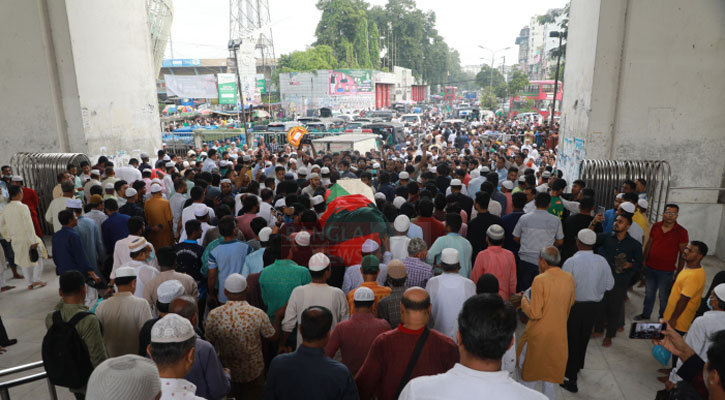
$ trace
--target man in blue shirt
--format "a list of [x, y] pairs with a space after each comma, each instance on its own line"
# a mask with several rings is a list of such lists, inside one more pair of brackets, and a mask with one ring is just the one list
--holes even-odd
[[106, 248], [109, 252], [113, 252], [117, 241], [125, 238], [129, 236], [128, 223], [130, 216], [119, 213], [119, 207], [117, 201], [114, 199], [107, 199], [104, 203], [105, 210], [108, 215], [108, 219], [104, 221], [101, 227], [103, 242]]
[[217, 291], [213, 290], [218, 279], [220, 283], [225, 282], [227, 277], [233, 273], [237, 273], [241, 274], [245, 260], [251, 249], [247, 244], [236, 239], [237, 233], [236, 219], [231, 216], [225, 216], [220, 221], [218, 226], [220, 234], [225, 239], [209, 253], [208, 277], [209, 299], [212, 305], [221, 304], [225, 303], [227, 299], [224, 293], [223, 284], [220, 284]]
[[330, 338], [330, 331], [332, 324], [332, 314], [329, 309], [319, 306], [312, 306], [303, 311], [299, 328], [302, 338], [302, 344], [294, 353], [282, 354], [273, 359], [270, 365], [265, 386], [265, 399], [334, 399], [359, 399], [358, 390], [351, 374], [345, 365], [326, 356], [324, 350]]
[[77, 224], [74, 229], [78, 233], [90, 266], [96, 272], [100, 274], [99, 265], [104, 259], [105, 251], [99, 226], [93, 220], [82, 215], [82, 201], [78, 199], [68, 199], [67, 204], [67, 208], [75, 213], [77, 220]]
[[100, 280], [91, 267], [84, 251], [80, 237], [74, 229], [77, 225], [78, 221], [73, 211], [69, 210], [63, 210], [59, 212], [58, 219], [62, 226], [60, 230], [54, 234], [52, 239], [53, 253], [53, 258], [57, 271], [59, 275], [71, 270], [76, 270], [82, 273], [86, 277], [90, 277], [99, 282]]
[[616, 212], [623, 201], [623, 193], [621, 193], [616, 196], [613, 208], [605, 211], [603, 215], [604, 219], [602, 223], [602, 229], [603, 233], [608, 233], [612, 232], [613, 228], [614, 221], [616, 217]]

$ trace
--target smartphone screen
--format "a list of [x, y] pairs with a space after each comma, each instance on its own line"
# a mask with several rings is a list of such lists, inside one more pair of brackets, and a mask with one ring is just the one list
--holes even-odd
[[629, 338], [634, 339], [657, 339], [659, 340], [664, 339], [664, 334], [662, 333], [666, 328], [666, 323], [652, 322], [632, 322]]
[[599, 214], [603, 214], [605, 211], [605, 207], [601, 206], [597, 206], [595, 213], [595, 215]]

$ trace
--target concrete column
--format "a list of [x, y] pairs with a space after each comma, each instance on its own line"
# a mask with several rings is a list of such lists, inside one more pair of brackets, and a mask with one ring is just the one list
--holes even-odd
[[[725, 59], [725, 8], [719, 0], [706, 0], [685, 5], [675, 0], [572, 0], [562, 110], [562, 133], [560, 143], [566, 138], [583, 138], [587, 159], [666, 160], [672, 165], [671, 187], [721, 187], [725, 170], [722, 155], [725, 151], [725, 116], [721, 106], [725, 98], [725, 81], [721, 78]], [[718, 192], [713, 190], [675, 189], [670, 191], [670, 201], [681, 205], [680, 223], [688, 229], [692, 239], [702, 240], [723, 258], [725, 253], [725, 226], [723, 204], [718, 203]]]
[[0, 9], [0, 56], [0, 109], [5, 114], [0, 141], [0, 160], [8, 161], [13, 154], [20, 151], [49, 152], [82, 152], [91, 156], [103, 154], [116, 154], [119, 150], [152, 152], [160, 146], [161, 138], [155, 87], [155, 77], [145, 2], [74, 0], [27, 0], [1, 3]]

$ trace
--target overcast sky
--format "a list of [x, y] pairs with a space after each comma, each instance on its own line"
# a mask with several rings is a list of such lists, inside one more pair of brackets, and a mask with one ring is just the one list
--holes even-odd
[[[491, 53], [480, 49], [479, 45], [496, 50], [511, 47], [508, 51], [496, 52], [497, 65], [501, 63], [500, 56], [506, 55], [506, 65], [516, 64], [518, 55], [517, 48], [514, 42], [521, 28], [528, 23], [533, 15], [542, 14], [551, 8], [563, 7], [569, 0], [523, 0], [494, 2], [463, 0], [416, 0], [419, 9], [435, 11], [437, 19], [437, 29], [449, 45], [460, 52], [462, 65], [481, 64], [484, 56], [486, 64], [490, 63]], [[229, 38], [229, 0], [174, 0], [174, 20], [172, 28], [173, 58], [223, 58], [227, 56], [226, 44]], [[297, 50], [303, 50], [315, 41], [314, 32], [321, 13], [315, 6], [316, 0], [269, 0], [275, 50], [277, 56]], [[384, 5], [387, 0], [367, 0], [374, 5]], [[169, 45], [166, 58], [171, 58]]]

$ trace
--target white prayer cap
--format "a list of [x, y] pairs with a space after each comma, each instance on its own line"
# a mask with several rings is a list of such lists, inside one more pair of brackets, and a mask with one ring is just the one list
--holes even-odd
[[161, 283], [157, 289], [157, 299], [159, 303], [165, 304], [169, 304], [175, 299], [181, 296], [185, 293], [183, 286], [178, 280], [168, 280]]
[[457, 250], [453, 248], [446, 248], [442, 250], [440, 258], [441, 262], [447, 264], [451, 265], [456, 264], [459, 262], [459, 255], [458, 250]]
[[[251, 160], [251, 156], [247, 155], [245, 155], [242, 157], [242, 161], [245, 162], [250, 162]], [[239, 158], [237, 157], [239, 156], [235, 153], [233, 153], [229, 156], [235, 159]]]
[[170, 161], [171, 159], [169, 155], [165, 155], [163, 158], [163, 161]]
[[431, 166], [430, 168], [429, 166], [429, 171], [433, 173], [437, 173], [437, 167], [433, 166]]
[[321, 195], [315, 195], [311, 200], [313, 206], [316, 206], [320, 204], [324, 203], [324, 197]]
[[514, 184], [513, 182], [509, 180], [504, 180], [501, 185], [508, 190], [512, 190], [514, 188]]
[[460, 179], [455, 179], [451, 180], [450, 186], [462, 186], [462, 183]]
[[78, 199], [69, 198], [66, 202], [66, 208], [75, 209], [82, 209], [83, 207], [82, 201]]
[[176, 164], [172, 161], [167, 161], [169, 162], [166, 162], [165, 166], [166, 168], [170, 168], [175, 167]]
[[545, 171], [542, 173], [542, 177], [545, 178], [550, 178], [551, 174], [551, 172], [549, 171]]
[[114, 184], [109, 182], [110, 183], [105, 184], [105, 189], [114, 189]]
[[144, 152], [140, 153], [140, 158], [144, 159], [145, 158], [149, 158], [148, 154], [146, 153], [142, 153]]
[[367, 239], [363, 244], [361, 250], [364, 253], [371, 253], [375, 251], [379, 248], [379, 244], [375, 241], [370, 239]]
[[493, 224], [487, 229], [486, 233], [489, 238], [493, 240], [499, 240], [503, 239], [505, 231], [504, 230], [501, 226], [497, 224]]
[[314, 169], [320, 170], [320, 166], [316, 164], [313, 164], [310, 168], [310, 170], [316, 170]]
[[183, 161], [182, 166], [183, 164], [183, 168], [188, 168], [190, 164], [189, 163], [188, 161]]
[[196, 152], [194, 150], [190, 150], [187, 152], [187, 156], [197, 155], [196, 154]]
[[631, 214], [633, 214], [635, 211], [635, 205], [629, 202], [624, 202], [620, 205], [620, 209], [625, 212]]
[[314, 173], [309, 174], [308, 179], [309, 180], [313, 179], [314, 178], [320, 178], [320, 175], [318, 173], [312, 172]]
[[398, 177], [399, 177], [400, 180], [406, 180], [410, 179], [410, 176], [408, 172], [404, 171], [400, 172]]
[[220, 160], [219, 163], [219, 167], [223, 168], [227, 166], [228, 164], [229, 163], [225, 160]]
[[266, 161], [265, 162], [265, 166], [267, 167], [272, 166], [272, 162], [268, 160]]
[[134, 267], [126, 266], [124, 266], [117, 269], [115, 274], [116, 278], [131, 277], [135, 277], [137, 276], [136, 271]]
[[616, 195], [616, 199], [623, 199], [623, 195], [624, 195], [623, 193], [619, 193]]
[[247, 283], [246, 278], [242, 275], [237, 273], [233, 273], [228, 276], [224, 283], [224, 289], [231, 293], [240, 293], [244, 291], [247, 287]]
[[232, 184], [231, 180], [225, 178], [220, 181], [220, 184]]
[[12, 176], [12, 182], [21, 182], [23, 181], [23, 177], [18, 175], [14, 175], [16, 176]]
[[122, 400], [132, 399], [143, 400], [154, 400], [161, 391], [159, 374], [155, 363], [148, 358], [133, 354], [128, 354], [121, 356], [107, 359], [96, 367], [89, 378], [86, 395], [87, 399]]
[[719, 283], [713, 290], [717, 298], [721, 300], [721, 301], [725, 301], [725, 283]]
[[151, 343], [176, 343], [183, 342], [192, 338], [196, 335], [193, 327], [187, 318], [182, 317], [177, 314], [169, 313], [155, 323], [152, 328], [151, 333]]
[[208, 214], [208, 207], [204, 204], [201, 203], [194, 205], [194, 213], [195, 217], [203, 217]]
[[125, 197], [132, 197], [136, 195], [137, 193], [136, 189], [132, 188], [127, 188], [125, 192]]
[[138, 237], [129, 244], [128, 246], [131, 253], [140, 251], [141, 250], [149, 245], [145, 238], [141, 237]]
[[142, 172], [142, 173], [146, 173], [146, 172], [150, 173], [153, 171], [149, 168], [145, 168]]
[[408, 216], [404, 214], [400, 214], [402, 215], [397, 216], [394, 221], [394, 227], [396, 231], [401, 232], [407, 232], [409, 228], [410, 224], [410, 220]]
[[353, 297], [354, 301], [374, 301], [375, 297], [374, 293], [371, 289], [367, 287], [362, 286], [355, 289]]
[[585, 245], [589, 245], [590, 246], [595, 244], [597, 239], [597, 234], [593, 231], [587, 228], [583, 229], [582, 229], [578, 232], [577, 237], [580, 242]]
[[310, 233], [306, 231], [301, 231], [294, 234], [293, 233], [295, 243], [299, 246], [303, 246], [303, 247], [311, 245], [310, 244]]
[[260, 241], [263, 242], [268, 242], [272, 233], [272, 228], [268, 227], [264, 227], [259, 231], [258, 236]]
[[475, 169], [470, 172], [470, 175], [473, 180], [474, 179], [480, 177], [480, 171], [479, 169]]
[[329, 258], [325, 254], [321, 253], [316, 253], [309, 259], [308, 264], [309, 270], [314, 272], [321, 271], [328, 267], [330, 263]]
[[299, 169], [298, 167], [297, 174], [300, 176], [306, 176], [308, 172], [306, 167], [300, 167]]
[[274, 206], [275, 208], [286, 207], [286, 202], [285, 198], [281, 198], [276, 201]]
[[393, 205], [398, 209], [406, 202], [406, 199], [400, 196], [396, 196], [393, 201]]
[[521, 183], [525, 183], [526, 181], [526, 179], [524, 175], [522, 175], [518, 178], [518, 182]]
[[153, 193], [161, 192], [162, 189], [160, 185], [156, 183], [153, 183], [150, 188], [150, 192]]
[[648, 202], [646, 199], [642, 198], [643, 199], [639, 199], [637, 203], [642, 209], [648, 209]]
[[161, 184], [161, 180], [158, 178], [154, 178], [150, 181], [153, 183]]
[[356, 166], [352, 165], [351, 167], [350, 165], [350, 170], [354, 172], [358, 171], [358, 168]]
[[321, 174], [323, 175], [330, 174], [330, 171], [328, 167], [322, 167], [321, 170]]
[[101, 175], [99, 170], [93, 169], [92, 171], [91, 169], [90, 175], [93, 176], [99, 176]]
[[203, 157], [206, 157], [208, 155], [207, 152], [203, 151], [199, 154], [199, 155]]
[[381, 192], [377, 192], [376, 194], [375, 192], [374, 198], [377, 199], [386, 200], [387, 198], [385, 194]]
[[490, 168], [488, 166], [484, 166], [480, 168], [482, 174], [483, 173], [488, 173], [490, 172]]
[[381, 167], [379, 163], [375, 162], [374, 164], [373, 162], [373, 169], [379, 169]]

